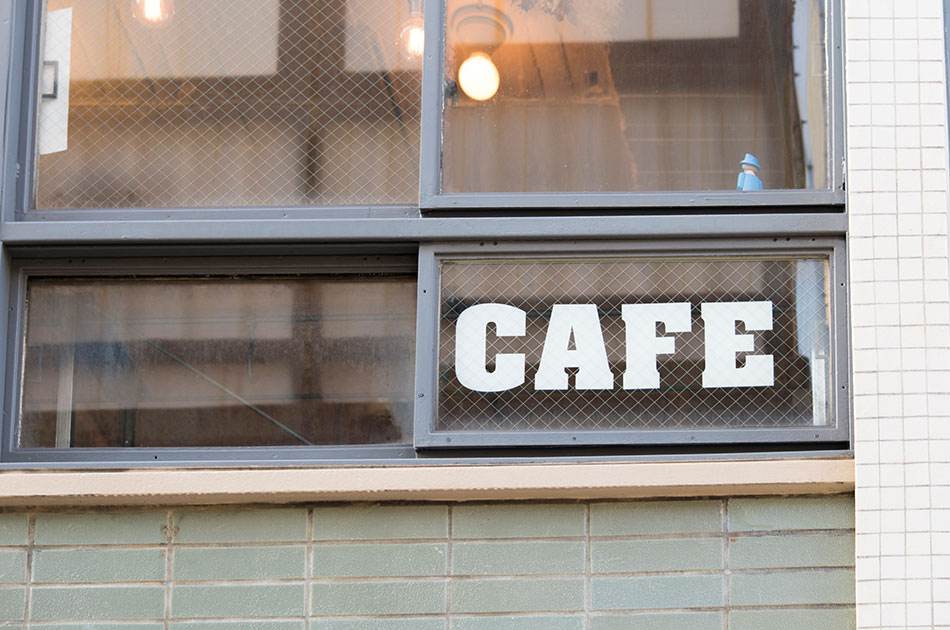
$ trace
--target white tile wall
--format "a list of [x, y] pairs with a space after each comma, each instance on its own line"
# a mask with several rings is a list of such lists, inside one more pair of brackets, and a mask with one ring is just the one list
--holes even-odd
[[856, 480], [857, 628], [950, 628], [950, 283], [948, 247], [948, 145], [943, 0], [845, 0], [848, 193]]

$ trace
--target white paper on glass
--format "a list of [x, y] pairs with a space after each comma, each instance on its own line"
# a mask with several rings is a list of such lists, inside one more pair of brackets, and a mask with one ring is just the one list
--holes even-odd
[[[46, 31], [44, 49], [44, 62], [52, 62], [56, 63], [44, 63], [41, 70], [40, 85], [41, 94], [49, 95], [41, 98], [38, 125], [38, 147], [40, 155], [66, 151], [68, 144], [70, 59], [72, 32], [72, 7], [47, 12]], [[51, 97], [55, 90], [55, 98]]]

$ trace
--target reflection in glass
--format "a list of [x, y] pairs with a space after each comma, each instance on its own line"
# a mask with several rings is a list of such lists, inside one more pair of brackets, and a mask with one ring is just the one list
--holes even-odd
[[[43, 56], [58, 67], [44, 66], [40, 89], [45, 94], [39, 105], [36, 205], [39, 209], [383, 204], [414, 203], [418, 196], [418, 160], [420, 60], [399, 50], [400, 31], [412, 8], [405, 0], [177, 0], [100, 0], [83, 2], [48, 0]], [[417, 17], [423, 3], [413, 2]], [[418, 29], [410, 42], [419, 44]]]
[[446, 0], [446, 82], [463, 84], [462, 65], [476, 53], [491, 59], [501, 78], [496, 95], [482, 101], [463, 90], [450, 90], [444, 104], [442, 192], [479, 192], [735, 190], [741, 161], [747, 153], [757, 157], [764, 189], [828, 188], [828, 134], [824, 3], [820, 0], [611, 0], [594, 3], [575, 0]]
[[26, 339], [19, 447], [105, 447], [244, 446], [408, 443], [411, 439], [415, 280], [407, 277], [343, 277], [133, 280], [129, 279], [35, 279], [29, 282]]

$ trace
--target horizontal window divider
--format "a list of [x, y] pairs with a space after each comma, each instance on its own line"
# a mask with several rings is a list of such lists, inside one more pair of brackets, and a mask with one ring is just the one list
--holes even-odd
[[501, 430], [463, 431], [433, 431], [431, 435], [420, 435], [417, 430], [415, 441], [417, 448], [473, 448], [499, 446], [527, 447], [532, 446], [605, 446], [630, 444], [640, 438], [646, 443], [658, 445], [691, 444], [731, 444], [736, 445], [758, 443], [806, 443], [833, 440], [847, 440], [849, 427], [845, 425], [838, 427], [766, 428], [707, 428], [663, 430], [600, 430], [594, 429], [505, 431]]
[[[116, 259], [125, 259], [122, 264], [135, 266], [138, 273], [140, 267], [159, 266], [167, 272], [167, 263], [157, 263], [149, 259], [174, 257], [177, 264], [191, 274], [200, 273], [206, 275], [223, 272], [232, 273], [273, 275], [283, 273], [312, 272], [365, 272], [369, 269], [377, 271], [416, 273], [418, 244], [409, 240], [405, 242], [270, 243], [210, 243], [193, 244], [169, 243], [165, 244], [139, 243], [134, 244], [116, 243], [99, 244], [92, 251], [89, 244], [77, 243], [64, 245], [49, 243], [21, 246], [7, 242], [7, 252], [24, 268], [36, 266], [32, 261], [43, 261], [81, 258], [86, 268], [99, 270], [110, 275], [115, 275]], [[261, 261], [256, 267], [248, 262], [251, 257]]]
[[249, 207], [232, 208], [228, 207], [191, 208], [186, 207], [164, 208], [149, 208], [29, 210], [19, 213], [18, 220], [25, 222], [36, 221], [47, 222], [72, 221], [121, 221], [125, 220], [144, 221], [238, 220], [304, 220], [394, 218], [417, 218], [421, 215], [417, 205], [396, 205], [301, 206]]
[[583, 208], [648, 208], [654, 206], [676, 209], [724, 207], [764, 208], [770, 206], [844, 205], [845, 199], [845, 190], [786, 189], [757, 191], [753, 193], [739, 193], [732, 191], [591, 192], [523, 193], [510, 192], [447, 193], [423, 194], [420, 201], [423, 210], [458, 209], [470, 209], [475, 210], [519, 208], [525, 210], [546, 209], [552, 207], [576, 211]]
[[847, 215], [835, 212], [771, 214], [656, 214], [648, 216], [571, 216], [542, 221], [537, 217], [417, 218], [393, 219], [236, 220], [152, 221], [92, 221], [13, 222], [0, 225], [0, 239], [7, 245], [77, 244], [220, 243], [235, 241], [246, 243], [270, 243], [332, 241], [369, 242], [460, 240], [558, 240], [689, 238], [719, 236], [733, 238], [843, 235], [847, 228]]
[[349, 254], [344, 249], [327, 245], [294, 252], [286, 249], [277, 252], [269, 248], [234, 248], [218, 245], [179, 247], [141, 245], [137, 247], [109, 246], [99, 248], [94, 252], [79, 246], [55, 247], [14, 247], [12, 254], [19, 272], [31, 276], [100, 276], [113, 279], [131, 276], [174, 276], [183, 278], [208, 276], [279, 277], [300, 274], [356, 274], [415, 275], [417, 267], [414, 249], [391, 250], [383, 246], [365, 246], [362, 254]]
[[587, 462], [528, 464], [485, 464], [392, 466], [244, 468], [81, 470], [0, 470], [0, 506], [56, 506], [190, 505], [394, 500], [427, 501], [515, 500], [622, 499], [661, 497], [766, 495], [773, 494], [840, 494], [854, 490], [854, 465], [851, 456], [811, 458], [799, 455], [783, 459], [735, 460], [693, 458], [681, 461]]

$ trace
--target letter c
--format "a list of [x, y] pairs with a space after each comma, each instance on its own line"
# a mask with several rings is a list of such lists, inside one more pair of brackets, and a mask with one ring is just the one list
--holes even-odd
[[496, 327], [496, 334], [500, 337], [523, 336], [526, 330], [526, 312], [509, 305], [492, 303], [471, 306], [461, 313], [456, 324], [455, 345], [455, 372], [461, 385], [472, 390], [482, 392], [496, 392], [511, 389], [523, 384], [525, 380], [525, 355], [516, 353], [499, 354], [495, 355], [495, 369], [491, 373], [487, 369], [487, 324], [494, 323]]

